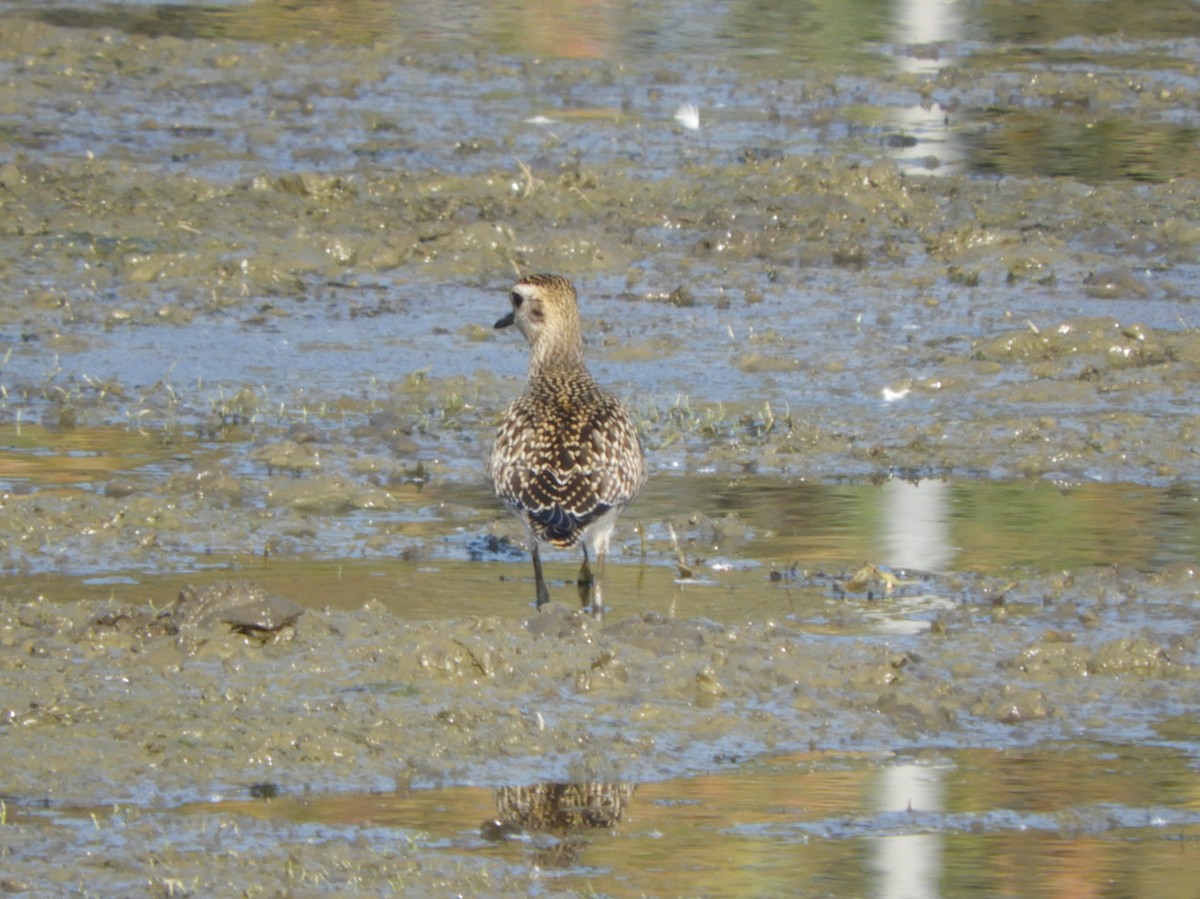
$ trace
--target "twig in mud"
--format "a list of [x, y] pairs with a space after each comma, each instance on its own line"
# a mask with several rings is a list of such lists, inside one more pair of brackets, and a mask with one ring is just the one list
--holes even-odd
[[677, 556], [677, 564], [680, 578], [691, 579], [694, 575], [692, 568], [687, 565], [685, 557], [677, 537], [676, 532], [672, 523], [668, 522], [668, 528], [672, 543]]
[[542, 180], [534, 177], [530, 166], [518, 158], [513, 157], [519, 167], [525, 179], [525, 183], [521, 195], [524, 198], [531, 195], [538, 185], [545, 184]]
[[480, 673], [487, 677], [491, 677], [494, 673], [492, 666], [486, 664], [484, 660], [481, 660], [474, 650], [463, 641], [458, 639], [453, 639], [452, 642], [462, 647], [466, 652], [473, 665], [478, 669]]

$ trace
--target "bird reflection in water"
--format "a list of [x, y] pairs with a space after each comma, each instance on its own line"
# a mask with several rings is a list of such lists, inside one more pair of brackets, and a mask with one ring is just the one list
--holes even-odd
[[566, 867], [576, 863], [587, 843], [581, 832], [591, 829], [612, 829], [620, 821], [636, 786], [627, 782], [547, 783], [522, 786], [506, 786], [495, 789], [497, 817], [481, 824], [481, 834], [484, 839], [497, 842], [512, 839], [526, 840], [533, 846], [535, 863], [543, 867]]

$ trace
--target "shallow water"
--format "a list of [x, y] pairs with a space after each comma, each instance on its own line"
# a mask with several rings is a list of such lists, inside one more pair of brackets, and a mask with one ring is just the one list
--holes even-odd
[[[1111, 567], [1141, 572], [1190, 572], [1200, 557], [1200, 495], [1183, 485], [1167, 489], [1121, 483], [1061, 485], [1043, 481], [887, 480], [879, 484], [811, 482], [774, 477], [698, 475], [654, 480], [628, 511], [614, 549], [609, 577], [617, 587], [621, 611], [655, 611], [732, 622], [785, 615], [800, 601], [841, 602], [840, 584], [867, 562], [881, 567], [903, 581], [892, 597], [928, 594], [933, 605], [954, 599], [943, 579], [955, 572], [1017, 579], [1082, 568]], [[103, 540], [80, 517], [79, 503], [104, 503], [104, 484], [163, 481], [172, 467], [143, 438], [117, 431], [98, 436], [76, 429], [41, 446], [37, 427], [26, 427], [7, 452], [9, 525], [7, 595], [14, 599], [66, 593], [75, 598], [121, 598], [161, 604], [172, 600], [182, 578], [199, 584], [233, 575], [251, 578], [307, 605], [353, 608], [369, 598], [407, 618], [448, 614], [521, 616], [527, 612], [530, 573], [519, 530], [495, 504], [486, 485], [439, 481], [396, 495], [382, 508], [300, 509], [300, 514], [216, 531], [211, 510], [178, 504], [166, 524], [152, 519], [171, 503], [154, 495], [150, 506], [116, 502], [118, 518], [136, 510], [144, 519], [111, 523]], [[552, 550], [545, 555], [557, 598], [572, 597], [577, 554]], [[285, 489], [296, 479], [281, 476]], [[178, 447], [167, 458], [178, 462]]]
[[[806, 753], [761, 760], [735, 771], [636, 785], [616, 828], [586, 831], [583, 838], [484, 836], [497, 811], [495, 791], [474, 786], [404, 792], [243, 798], [221, 797], [179, 808], [139, 809], [114, 807], [9, 812], [9, 823], [29, 824], [48, 819], [100, 857], [129, 832], [160, 827], [177, 853], [211, 850], [218, 870], [227, 846], [249, 854], [312, 841], [351, 841], [359, 857], [370, 859], [424, 855], [432, 866], [469, 866], [472, 859], [484, 859], [491, 873], [475, 873], [475, 884], [482, 889], [508, 869], [538, 868], [543, 889], [617, 896], [811, 894], [1060, 896], [1067, 892], [1190, 897], [1192, 885], [1180, 881], [1178, 871], [1195, 869], [1200, 803], [1182, 787], [1194, 774], [1191, 759], [1174, 752], [1061, 745], [1034, 750], [937, 752], [901, 758]], [[296, 859], [297, 880], [320, 884], [328, 875]]]
[[[483, 894], [1185, 895], [1197, 871], [1195, 570], [1200, 558], [1197, 287], [1197, 10], [1184, 6], [950, 3], [600, 5], [321, 3], [0, 3], [0, 393], [0, 804], [5, 890], [38, 894], [242, 894], [252, 889]], [[580, 284], [591, 368], [628, 399], [650, 452], [653, 479], [621, 521], [604, 626], [576, 616], [575, 556], [549, 555], [553, 608], [534, 615], [528, 559], [481, 478], [490, 431], [524, 374], [524, 347], [492, 329], [515, 271], [559, 270]], [[600, 829], [488, 827], [495, 789], [541, 782], [637, 785], [621, 817]], [[184, 585], [251, 580], [307, 609], [273, 636], [174, 625], [167, 613]]]

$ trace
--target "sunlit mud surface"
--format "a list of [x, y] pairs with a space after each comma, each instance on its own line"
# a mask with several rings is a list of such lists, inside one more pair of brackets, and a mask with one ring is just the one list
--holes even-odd
[[[14, 894], [147, 895], [1121, 895], [1192, 896], [1200, 867], [1198, 668], [1200, 253], [1200, 16], [1190, 7], [1005, 4], [653, 4], [543, 8], [538, 4], [264, 3], [225, 6], [0, 2], [0, 735], [0, 888]], [[560, 271], [579, 285], [590, 368], [628, 401], [648, 449], [652, 480], [620, 522], [607, 575], [608, 618], [580, 614], [574, 555], [548, 555], [552, 605], [535, 613], [529, 558], [482, 478], [493, 425], [524, 377], [525, 346], [492, 328], [517, 272]]]

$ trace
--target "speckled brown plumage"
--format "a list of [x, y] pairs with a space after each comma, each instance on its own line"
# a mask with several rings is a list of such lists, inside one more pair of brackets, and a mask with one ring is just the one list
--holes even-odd
[[[525, 391], [512, 403], [499, 427], [487, 469], [497, 495], [525, 526], [530, 539], [539, 606], [548, 600], [538, 552], [538, 541], [565, 548], [581, 543], [585, 557], [580, 582], [591, 584], [590, 601], [597, 612], [602, 607], [601, 576], [612, 530], [619, 512], [639, 493], [646, 476], [643, 448], [632, 420], [617, 398], [597, 384], [584, 365], [576, 292], [569, 281], [554, 275], [533, 275], [520, 280], [511, 290], [512, 312], [496, 323], [498, 329], [515, 323], [531, 345], [529, 379]], [[594, 555], [597, 569], [593, 576], [588, 564], [589, 554]]]

